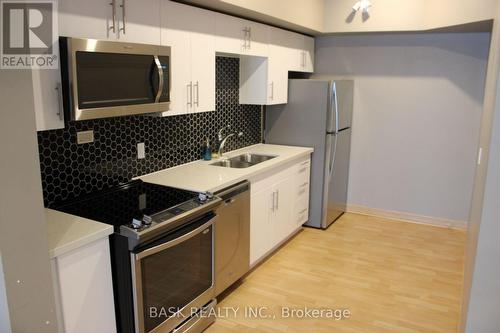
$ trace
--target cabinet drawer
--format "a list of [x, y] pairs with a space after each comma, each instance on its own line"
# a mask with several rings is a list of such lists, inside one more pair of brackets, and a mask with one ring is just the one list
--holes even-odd
[[296, 169], [296, 179], [297, 187], [300, 187], [307, 183], [308, 185], [310, 181], [310, 160], [308, 159], [297, 164]]
[[309, 217], [309, 201], [307, 200], [298, 200], [295, 205], [294, 216], [295, 221], [297, 226], [299, 226], [303, 224], [308, 221]]
[[297, 184], [296, 189], [296, 194], [297, 200], [300, 200], [304, 198], [307, 199], [309, 198], [309, 192], [310, 186], [309, 181], [308, 181], [301, 183]]

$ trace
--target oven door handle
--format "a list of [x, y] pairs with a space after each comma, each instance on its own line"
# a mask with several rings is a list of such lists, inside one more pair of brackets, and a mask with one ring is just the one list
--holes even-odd
[[209, 227], [213, 225], [217, 218], [217, 215], [207, 222], [199, 227], [193, 230], [188, 233], [168, 242], [148, 249], [138, 253], [135, 256], [135, 260], [137, 261], [162, 251], [169, 248], [177, 245], [205, 231]]

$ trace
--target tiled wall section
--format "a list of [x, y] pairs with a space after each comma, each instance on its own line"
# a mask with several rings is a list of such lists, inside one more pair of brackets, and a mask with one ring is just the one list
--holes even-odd
[[[79, 122], [72, 122], [64, 129], [39, 132], [38, 136], [44, 200], [46, 206], [90, 192], [107, 188], [129, 180], [134, 177], [195, 160], [201, 158], [201, 146], [208, 136], [214, 144], [218, 129], [226, 125], [232, 125], [232, 130], [244, 132], [244, 137], [237, 139], [228, 139], [227, 150], [240, 148], [260, 142], [260, 106], [238, 105], [239, 67], [238, 59], [217, 57], [216, 68], [216, 111], [169, 117], [131, 116]], [[76, 145], [76, 131], [94, 129], [95, 143]], [[145, 142], [146, 150], [146, 159], [137, 159], [137, 146], [138, 142]]]

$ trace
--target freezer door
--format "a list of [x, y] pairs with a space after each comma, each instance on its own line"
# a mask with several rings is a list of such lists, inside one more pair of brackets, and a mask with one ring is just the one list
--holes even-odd
[[327, 143], [327, 155], [325, 171], [325, 182], [323, 200], [323, 215], [322, 228], [326, 228], [345, 212], [346, 208], [348, 184], [349, 172], [350, 146], [351, 130], [345, 129], [336, 134], [327, 135], [326, 141]]

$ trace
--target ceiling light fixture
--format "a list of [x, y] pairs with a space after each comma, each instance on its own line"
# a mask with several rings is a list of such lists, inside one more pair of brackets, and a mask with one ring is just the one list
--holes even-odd
[[362, 11], [363, 15], [365, 15], [369, 16], [369, 9], [372, 5], [371, 1], [369, 0], [360, 0], [356, 2], [352, 8], [354, 12]]

